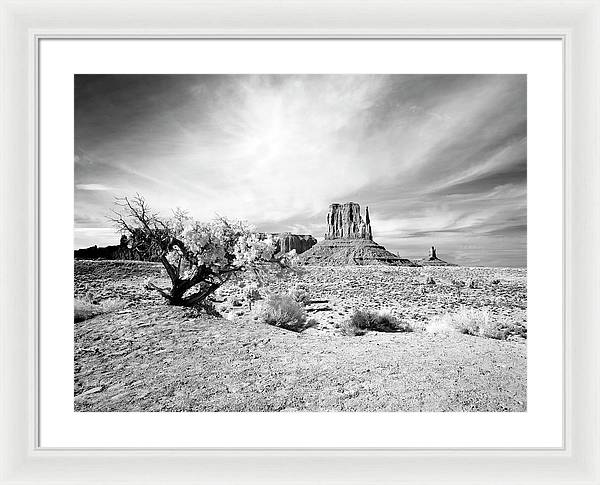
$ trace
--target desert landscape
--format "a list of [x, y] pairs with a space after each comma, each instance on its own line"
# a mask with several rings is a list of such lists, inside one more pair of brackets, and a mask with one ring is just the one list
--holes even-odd
[[[259, 289], [247, 290], [253, 284], [247, 277], [219, 286], [210, 300], [210, 312], [170, 306], [151, 287], [168, 286], [168, 276], [159, 262], [108, 260], [75, 260], [75, 299], [99, 314], [84, 315], [75, 324], [75, 410], [83, 411], [526, 411], [526, 355], [527, 315], [526, 268], [455, 267], [438, 258], [434, 249], [420, 262], [395, 256], [372, 241], [358, 207], [356, 216], [343, 215], [340, 223], [330, 210], [328, 227], [345, 229], [298, 255], [301, 263], [293, 270], [264, 280]], [[264, 319], [261, 312], [270, 294], [293, 297], [304, 314], [302, 325], [291, 329]], [[348, 325], [358, 314], [384, 315], [395, 323], [387, 328], [349, 330]], [[348, 262], [373, 255], [364, 249], [374, 244], [379, 260], [364, 265]], [[310, 264], [316, 253], [331, 264]]]
[[[97, 295], [98, 303], [116, 297], [123, 301], [122, 308], [75, 324], [75, 410], [83, 411], [526, 411], [526, 271], [521, 269], [453, 268], [312, 268], [304, 274], [281, 282], [277, 292], [318, 276], [321, 284], [314, 284], [307, 310], [319, 323], [299, 334], [254, 321], [247, 303], [236, 296], [234, 288], [222, 288], [217, 306], [224, 317], [201, 315], [192, 310], [165, 305], [161, 297], [144, 289], [147, 279], [166, 279], [158, 263], [123, 261], [75, 261], [76, 297], [84, 298], [89, 292]], [[512, 330], [506, 341], [453, 332], [436, 334], [425, 331], [426, 322], [437, 315], [465, 307], [486, 308]], [[362, 336], [345, 336], [335, 327], [356, 308], [377, 308], [392, 307], [399, 317], [415, 325], [414, 332], [390, 333], [370, 332]], [[459, 298], [452, 280], [476, 278], [480, 287], [463, 289]], [[435, 285], [425, 284], [428, 275], [437, 280]], [[374, 288], [372, 278], [383, 282]]]
[[520, 74], [241, 74], [75, 74], [74, 79], [74, 410], [85, 412], [527, 412], [527, 76]]

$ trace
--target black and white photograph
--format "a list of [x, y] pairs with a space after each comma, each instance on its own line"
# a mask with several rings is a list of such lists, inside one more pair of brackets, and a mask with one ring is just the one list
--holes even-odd
[[74, 86], [74, 410], [80, 412], [527, 412], [527, 76], [522, 74], [347, 74], [75, 74]]

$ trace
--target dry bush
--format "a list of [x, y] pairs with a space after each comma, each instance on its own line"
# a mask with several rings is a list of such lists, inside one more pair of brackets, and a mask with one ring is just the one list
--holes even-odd
[[482, 328], [488, 328], [490, 324], [490, 318], [488, 310], [465, 309], [453, 314], [452, 319], [454, 325], [460, 333], [471, 335], [476, 335], [480, 334]]
[[501, 340], [505, 340], [511, 337], [520, 337], [526, 339], [527, 337], [527, 330], [526, 326], [512, 323], [508, 323], [502, 324], [489, 320], [487, 325], [482, 326], [480, 330], [480, 335], [490, 338]]
[[312, 298], [309, 290], [306, 285], [297, 285], [295, 289], [290, 293], [290, 296], [299, 303], [305, 306], [311, 303]]
[[356, 325], [352, 320], [348, 320], [343, 322], [339, 325], [340, 332], [344, 335], [349, 336], [359, 336], [367, 334], [367, 330], [359, 328]]
[[80, 299], [76, 298], [74, 301], [74, 322], [79, 322], [93, 318], [98, 315], [115, 311], [124, 307], [126, 301], [116, 298], [107, 299], [96, 304], [89, 294], [86, 298]]
[[491, 319], [488, 310], [462, 309], [454, 313], [447, 313], [441, 316], [434, 317], [429, 323], [426, 328], [427, 332], [432, 333], [452, 333], [456, 332], [470, 335], [479, 336], [497, 339], [506, 339], [509, 333], [500, 327], [499, 323]]
[[370, 311], [356, 310], [351, 316], [349, 321], [355, 328], [367, 331], [375, 322], [376, 314]]
[[488, 318], [487, 320], [483, 321], [479, 329], [479, 335], [482, 336], [501, 340], [505, 340], [508, 335], [508, 332], [500, 328], [499, 323], [495, 322]]
[[376, 320], [375, 328], [372, 328], [372, 330], [381, 331], [404, 332], [412, 332], [413, 328], [409, 322], [402, 321], [393, 315], [390, 310], [382, 310], [377, 313]]
[[385, 310], [376, 313], [371, 311], [356, 310], [347, 322], [340, 327], [343, 334], [348, 335], [363, 335], [368, 331], [391, 332], [410, 332], [413, 330], [409, 323], [400, 321], [399, 319], [392, 315], [390, 311]]
[[462, 309], [454, 313], [447, 313], [443, 315], [434, 317], [428, 324], [427, 329], [428, 333], [450, 333], [457, 332], [472, 335], [478, 335], [481, 327], [489, 325], [489, 314], [486, 310]]
[[314, 325], [318, 322], [312, 319], [307, 322], [307, 316], [306, 311], [303, 306], [292, 297], [287, 295], [272, 295], [258, 308], [258, 320], [269, 325], [297, 332], [301, 332]]

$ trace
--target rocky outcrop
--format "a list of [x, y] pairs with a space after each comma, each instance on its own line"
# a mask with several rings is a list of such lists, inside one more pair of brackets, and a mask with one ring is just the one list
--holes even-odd
[[100, 247], [96, 245], [86, 248], [78, 249], [74, 251], [74, 259], [93, 260], [99, 259], [110, 260], [137, 260], [141, 259], [139, 255], [131, 250], [128, 246], [128, 240], [127, 236], [123, 235], [120, 240], [119, 245], [112, 245]]
[[130, 238], [123, 234], [118, 245], [112, 245], [101, 247], [95, 245], [90, 247], [74, 250], [74, 259], [83, 260], [119, 260], [160, 261], [160, 256], [162, 252], [155, 244], [146, 240], [142, 231], [137, 230]]
[[369, 212], [367, 206], [364, 221], [361, 215], [359, 203], [349, 202], [344, 204], [331, 203], [327, 216], [327, 230], [324, 241], [319, 242], [301, 256], [301, 260], [306, 264], [335, 265], [358, 265], [379, 264], [416, 266], [413, 262], [408, 259], [402, 258], [388, 251], [382, 246], [373, 241], [373, 237]]
[[360, 211], [360, 205], [353, 202], [342, 204], [334, 203], [329, 206], [329, 210], [327, 216], [327, 232], [324, 238], [330, 240], [337, 239], [363, 239], [372, 240], [372, 232], [368, 208], [366, 206], [365, 220], [363, 221]]
[[423, 259], [415, 260], [415, 263], [422, 266], [456, 266], [456, 264], [446, 262], [442, 260], [437, 257], [437, 251], [435, 247], [431, 246], [428, 257]]
[[295, 250], [298, 255], [310, 249], [318, 242], [312, 235], [299, 235], [286, 232], [284, 233], [277, 233], [272, 235], [276, 244], [276, 253], [287, 253], [293, 250]]

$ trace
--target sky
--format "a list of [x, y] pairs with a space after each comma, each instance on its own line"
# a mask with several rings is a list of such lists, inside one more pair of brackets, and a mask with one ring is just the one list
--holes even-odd
[[151, 206], [167, 217], [178, 206], [202, 221], [218, 216], [246, 220], [261, 231], [311, 234], [320, 240], [326, 231], [326, 214], [330, 203], [356, 202], [369, 209], [375, 241], [403, 257], [416, 258], [427, 256], [429, 246], [436, 246], [439, 258], [465, 266], [526, 266], [526, 158], [527, 124], [525, 75], [75, 75], [75, 248], [118, 243], [119, 237], [108, 219], [115, 197], [142, 194]]

